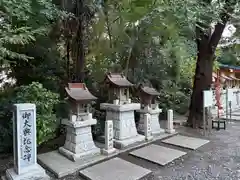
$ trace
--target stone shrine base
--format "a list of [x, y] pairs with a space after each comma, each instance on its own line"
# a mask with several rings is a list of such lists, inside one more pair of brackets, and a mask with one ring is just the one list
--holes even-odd
[[[145, 136], [139, 134], [137, 135], [134, 137], [133, 137], [130, 139], [119, 140], [113, 139], [114, 145], [115, 148], [120, 149], [124, 149], [129, 147], [135, 144], [141, 144], [145, 142]], [[100, 136], [96, 139], [101, 143], [105, 143], [105, 136]]]
[[113, 126], [114, 138], [113, 136], [114, 142], [114, 147], [121, 149], [130, 145], [138, 142], [145, 141], [145, 136], [138, 134], [136, 127], [134, 113], [135, 110], [139, 110], [140, 108], [140, 104], [138, 103], [134, 103], [119, 105], [106, 103], [102, 103], [99, 108], [106, 110], [106, 120], [112, 120], [113, 122]]
[[131, 145], [135, 143], [142, 142], [146, 141], [145, 140], [145, 136], [139, 134], [135, 136], [128, 139], [118, 140], [114, 139], [113, 142], [114, 140], [114, 147], [119, 148], [117, 149], [122, 149]]
[[83, 121], [71, 122], [66, 119], [64, 119], [62, 123], [68, 127], [66, 127], [67, 131], [66, 138], [64, 146], [59, 148], [59, 152], [63, 155], [71, 160], [75, 161], [78, 159], [82, 159], [91, 157], [101, 153], [99, 148], [96, 147], [92, 137], [91, 126], [92, 125], [96, 124], [96, 119], [91, 119]]
[[175, 129], [166, 129], [165, 132], [171, 134], [175, 133]]
[[108, 149], [102, 149], [101, 151], [103, 155], [110, 155], [116, 153], [116, 149], [115, 148], [111, 148], [111, 149], [106, 150]]
[[100, 161], [109, 159], [110, 158], [118, 154], [118, 151], [108, 156], [103, 155], [99, 154], [94, 156], [90, 156], [87, 158], [83, 159], [79, 159], [75, 161], [76, 162], [70, 160], [66, 157], [59, 153], [59, 151], [55, 150], [57, 151], [54, 151], [38, 155], [38, 160], [41, 165], [45, 168], [51, 172], [58, 178], [60, 178], [68, 175], [74, 173], [79, 170], [94, 164]]
[[145, 109], [137, 110], [138, 113], [140, 113], [140, 118], [138, 126], [138, 133], [140, 134], [144, 134], [144, 114], [148, 113], [149, 115], [150, 113], [151, 121], [151, 128], [152, 134], [153, 136], [157, 136], [161, 134], [165, 133], [165, 130], [161, 128], [159, 120], [159, 115], [162, 111], [163, 110], [158, 108], [154, 109], [146, 109], [148, 108]]
[[12, 168], [7, 170], [6, 172], [6, 176], [4, 176], [3, 175], [2, 180], [36, 180], [34, 179], [43, 180], [50, 180], [50, 177], [46, 174], [44, 169], [40, 166], [39, 165], [35, 165], [34, 167], [29, 168], [29, 171], [20, 175], [16, 174], [15, 170]]
[[76, 161], [78, 159], [82, 159], [89, 158], [89, 157], [97, 155], [101, 153], [101, 150], [98, 148], [97, 147], [93, 149], [89, 150], [86, 152], [79, 153], [77, 154], [72, 152], [68, 150], [63, 147], [60, 147], [59, 150], [60, 153], [65, 156], [71, 160]]

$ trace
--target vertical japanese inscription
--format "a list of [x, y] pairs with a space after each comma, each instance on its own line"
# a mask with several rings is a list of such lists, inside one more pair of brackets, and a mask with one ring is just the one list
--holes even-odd
[[109, 121], [108, 123], [108, 127], [109, 133], [108, 131], [109, 135], [108, 133], [109, 143], [108, 148], [111, 149], [113, 148], [113, 125], [112, 121]]
[[32, 110], [23, 110], [21, 111], [20, 112], [20, 142], [21, 140], [20, 146], [20, 150], [21, 156], [20, 165], [21, 167], [25, 167], [31, 165], [35, 163], [34, 160], [34, 152], [35, 142], [36, 140], [34, 138], [35, 133], [33, 125], [34, 126], [33, 120], [34, 122], [34, 111]]
[[108, 150], [113, 148], [113, 122], [111, 120], [107, 120], [106, 122], [105, 120], [105, 149]]
[[148, 139], [152, 136], [151, 122], [151, 118], [150, 114], [146, 113], [145, 115], [144, 113], [144, 130], [145, 138]]
[[146, 119], [147, 133], [147, 137], [151, 136], [152, 135], [151, 132], [151, 119], [149, 114], [146, 115]]

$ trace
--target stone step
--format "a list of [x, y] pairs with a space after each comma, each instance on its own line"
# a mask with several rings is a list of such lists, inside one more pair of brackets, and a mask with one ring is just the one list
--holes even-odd
[[121, 180], [138, 180], [147, 176], [153, 173], [149, 170], [121, 159], [119, 158], [115, 158], [110, 160], [109, 160], [85, 169], [80, 171], [80, 176], [90, 180], [116, 180], [114, 179]]
[[200, 147], [204, 145], [205, 144], [209, 143], [210, 141], [198, 138], [191, 137], [187, 136], [179, 135], [178, 135], [162, 140], [163, 143], [169, 144], [185, 148], [193, 150], [195, 150]]
[[[53, 173], [57, 178], [61, 178], [68, 175], [76, 172], [81, 169], [85, 168], [89, 166], [97, 163], [100, 161], [106, 160], [107, 159], [111, 157], [112, 156], [107, 156], [109, 157], [100, 154], [95, 156], [89, 157], [89, 158], [76, 161], [77, 162], [72, 161], [65, 157], [57, 151], [54, 151], [50, 152], [38, 155], [38, 160], [40, 165], [41, 165], [49, 171]], [[112, 157], [114, 155], [113, 153]]]
[[185, 152], [181, 151], [165, 147], [158, 145], [153, 144], [136, 150], [132, 152], [130, 152], [130, 155], [147, 160], [149, 161], [163, 166], [182, 156], [188, 154]]

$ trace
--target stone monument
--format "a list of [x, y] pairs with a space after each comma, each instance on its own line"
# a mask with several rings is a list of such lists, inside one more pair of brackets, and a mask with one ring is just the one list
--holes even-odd
[[144, 86], [141, 84], [138, 89], [139, 95], [141, 102], [141, 109], [137, 111], [140, 113], [140, 118], [138, 126], [138, 131], [140, 134], [144, 134], [144, 117], [146, 113], [150, 114], [151, 124], [152, 134], [154, 135], [158, 135], [165, 132], [160, 126], [159, 119], [159, 115], [162, 111], [163, 110], [159, 109], [158, 104], [156, 101], [156, 97], [159, 96], [159, 92], [157, 92], [154, 88], [150, 87]]
[[105, 146], [103, 150], [102, 148], [102, 153], [105, 155], [109, 155], [115, 153], [116, 151], [116, 150], [113, 146], [113, 122], [110, 120], [106, 120], [105, 123]]
[[173, 110], [171, 109], [170, 108], [167, 112], [167, 125], [166, 132], [171, 134], [174, 133], [175, 133], [175, 129], [173, 127]]
[[95, 155], [100, 154], [100, 149], [96, 147], [92, 137], [91, 126], [97, 123], [96, 119], [92, 119], [92, 114], [89, 110], [91, 101], [98, 99], [90, 93], [84, 83], [69, 83], [67, 88], [65, 88], [68, 96], [69, 103], [71, 108], [70, 107], [69, 119], [64, 119], [62, 123], [66, 126], [67, 131], [66, 138], [64, 146], [59, 148], [59, 152], [70, 160], [75, 161], [78, 159], [84, 159], [87, 157]]
[[151, 125], [151, 118], [150, 114], [146, 113], [145, 115], [144, 113], [144, 130], [145, 140], [148, 141], [152, 140], [153, 139]]
[[107, 119], [113, 120], [114, 141], [114, 145], [119, 148], [122, 148], [139, 141], [144, 141], [145, 137], [144, 136], [137, 133], [137, 132], [134, 115], [134, 110], [139, 110], [140, 108], [140, 104], [138, 103], [131, 103], [131, 99], [129, 97], [129, 88], [133, 86], [133, 84], [128, 81], [124, 75], [120, 74], [107, 73], [104, 83], [109, 90], [109, 103], [102, 103], [100, 106], [101, 109], [106, 110], [106, 119], [109, 120]]
[[36, 108], [35, 104], [23, 103], [25, 104], [14, 104], [13, 121], [13, 138], [14, 168], [8, 169], [7, 168], [6, 175], [1, 179], [6, 180], [14, 180], [41, 179], [50, 179], [48, 175], [46, 174], [44, 169], [37, 163], [37, 154], [36, 131]]

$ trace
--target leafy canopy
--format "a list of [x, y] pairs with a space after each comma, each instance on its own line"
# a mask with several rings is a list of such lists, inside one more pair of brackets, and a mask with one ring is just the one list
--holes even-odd
[[46, 0], [1, 0], [0, 5], [0, 60], [2, 64], [10, 60], [28, 60], [32, 58], [25, 54], [18, 51], [25, 45], [31, 43], [35, 41], [37, 36], [46, 35], [49, 30], [51, 22], [56, 21], [56, 18], [60, 15], [60, 11], [50, 1]]

